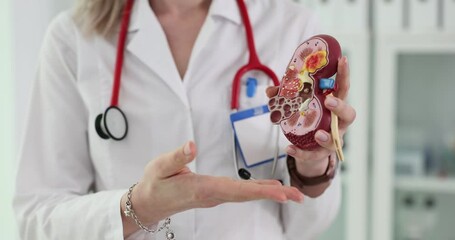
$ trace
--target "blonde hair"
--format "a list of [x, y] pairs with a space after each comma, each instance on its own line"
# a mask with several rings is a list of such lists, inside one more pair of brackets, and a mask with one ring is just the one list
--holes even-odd
[[114, 33], [118, 26], [121, 20], [122, 11], [126, 0], [77, 0], [73, 17], [76, 23], [81, 29], [85, 34], [89, 35], [98, 34], [104, 37], [111, 37]]

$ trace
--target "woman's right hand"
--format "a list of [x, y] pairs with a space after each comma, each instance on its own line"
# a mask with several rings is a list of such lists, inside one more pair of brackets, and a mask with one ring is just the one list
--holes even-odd
[[[144, 176], [133, 190], [132, 195], [132, 204], [136, 214], [143, 223], [153, 224], [172, 215], [189, 209], [198, 208], [207, 208], [216, 206], [223, 203], [232, 202], [242, 202], [263, 199], [268, 199], [283, 203], [289, 200], [299, 202], [303, 202], [303, 195], [299, 190], [294, 187], [283, 186], [278, 180], [236, 180], [226, 177], [217, 177], [197, 174], [192, 172], [186, 165], [195, 159], [196, 155], [196, 145], [192, 142], [188, 142], [183, 146], [171, 152], [164, 154], [149, 162], [145, 168]], [[125, 210], [126, 193], [122, 200], [122, 217], [124, 225], [124, 232], [126, 236], [138, 229], [130, 218], [128, 221], [123, 214], [123, 210]]]

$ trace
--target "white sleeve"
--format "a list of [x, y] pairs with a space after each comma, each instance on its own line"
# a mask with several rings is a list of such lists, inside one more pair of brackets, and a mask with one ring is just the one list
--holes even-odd
[[60, 15], [51, 25], [46, 35], [40, 58], [37, 75], [32, 90], [31, 100], [26, 121], [26, 128], [22, 139], [15, 196], [13, 203], [22, 239], [123, 239], [123, 231], [120, 210], [120, 200], [122, 195], [126, 190], [107, 191], [95, 193], [88, 193], [94, 184], [95, 175], [89, 152], [87, 135], [88, 121], [88, 113], [77, 87], [76, 76], [77, 72], [75, 27], [69, 14], [65, 13]]
[[[304, 240], [310, 240], [315, 239], [329, 227], [333, 222], [338, 213], [341, 202], [341, 178], [339, 170], [335, 177], [332, 181], [330, 185], [321, 196], [315, 198], [305, 197], [303, 204], [291, 203], [282, 205], [282, 212], [283, 226], [285, 231], [286, 239], [293, 240], [299, 239]], [[303, 42], [313, 36], [321, 33], [321, 27], [317, 16], [311, 13], [300, 38], [298, 44]]]
[[329, 227], [333, 222], [338, 212], [341, 201], [341, 183], [339, 173], [337, 173], [337, 176], [333, 179], [331, 184], [322, 195], [316, 198], [312, 198], [305, 196], [303, 204], [301, 204], [290, 202], [286, 204], [282, 205], [282, 213], [283, 223], [286, 239], [293, 240], [299, 239], [304, 240], [310, 240], [315, 239]]

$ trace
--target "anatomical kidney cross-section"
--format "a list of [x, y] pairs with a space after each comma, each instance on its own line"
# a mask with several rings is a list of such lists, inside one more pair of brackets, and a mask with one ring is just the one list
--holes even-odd
[[330, 133], [331, 113], [323, 104], [326, 96], [333, 92], [335, 88], [334, 80], [329, 79], [335, 75], [337, 71], [338, 61], [341, 57], [341, 49], [340, 45], [336, 39], [328, 35], [315, 35], [298, 46], [290, 62], [287, 67], [279, 88], [278, 94], [269, 100], [268, 106], [270, 110], [270, 118], [272, 123], [280, 125], [284, 134], [292, 144], [302, 149], [311, 150], [319, 146], [314, 139], [314, 135], [319, 128]]

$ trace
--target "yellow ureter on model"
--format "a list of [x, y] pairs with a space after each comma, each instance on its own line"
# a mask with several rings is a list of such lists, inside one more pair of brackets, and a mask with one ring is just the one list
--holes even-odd
[[[338, 117], [335, 113], [331, 112], [331, 133], [333, 142], [337, 156], [340, 161], [344, 161], [344, 155], [341, 142], [341, 137], [339, 131], [338, 121]], [[333, 96], [333, 94], [330, 94], [330, 96]]]

